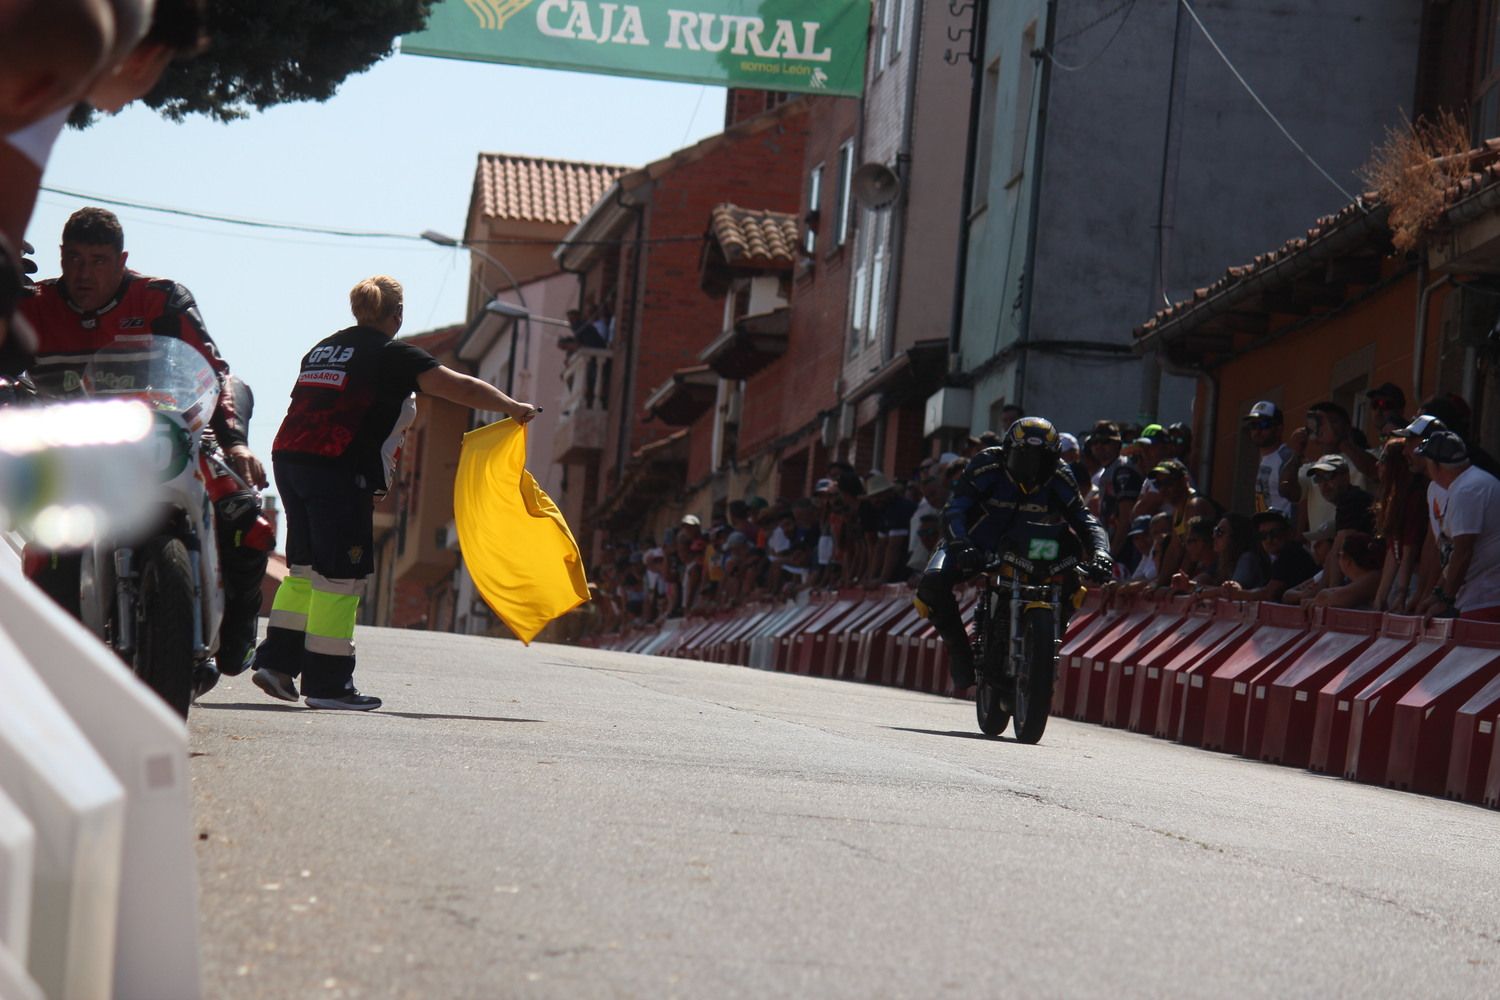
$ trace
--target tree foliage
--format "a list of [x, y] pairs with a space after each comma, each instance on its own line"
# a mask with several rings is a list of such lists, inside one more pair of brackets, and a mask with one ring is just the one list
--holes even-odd
[[246, 117], [251, 109], [262, 110], [281, 103], [328, 100], [348, 76], [362, 72], [392, 52], [395, 37], [422, 28], [433, 0], [209, 0], [211, 47], [200, 58], [172, 65], [145, 102], [175, 121], [192, 114], [206, 114], [223, 121]]

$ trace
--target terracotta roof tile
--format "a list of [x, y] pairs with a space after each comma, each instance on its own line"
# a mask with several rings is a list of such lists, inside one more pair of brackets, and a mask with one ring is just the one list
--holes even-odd
[[484, 217], [574, 226], [628, 168], [617, 166], [481, 152], [475, 181], [477, 189], [475, 194]]
[[744, 209], [728, 203], [716, 206], [712, 211], [710, 229], [730, 267], [790, 267], [795, 264], [799, 233], [796, 218], [791, 214]]
[[[1257, 272], [1308, 250], [1311, 245], [1364, 215], [1381, 213], [1381, 221], [1386, 207], [1376, 192], [1368, 192], [1335, 213], [1320, 217], [1304, 236], [1289, 240], [1279, 248], [1254, 256], [1249, 264], [1229, 267], [1221, 278], [1205, 289], [1196, 289], [1192, 298], [1174, 303], [1158, 312], [1135, 330], [1137, 338], [1152, 333], [1170, 321], [1192, 311], [1195, 306], [1254, 276]], [[1500, 139], [1486, 139], [1480, 147], [1463, 154], [1470, 160], [1470, 172], [1448, 188], [1446, 193], [1449, 206], [1483, 189], [1500, 184]]]

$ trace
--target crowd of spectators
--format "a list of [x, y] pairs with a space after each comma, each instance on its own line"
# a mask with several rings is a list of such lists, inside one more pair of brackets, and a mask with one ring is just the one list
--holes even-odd
[[[1306, 423], [1288, 431], [1278, 405], [1257, 401], [1242, 418], [1243, 431], [1257, 461], [1248, 503], [1238, 511], [1201, 491], [1195, 479], [1193, 437], [1187, 426], [1099, 421], [1083, 434], [1060, 434], [1063, 462], [1111, 539], [1118, 579], [1107, 586], [1114, 593], [1174, 594], [1500, 620], [1500, 486], [1493, 460], [1470, 438], [1469, 409], [1462, 399], [1447, 393], [1428, 399], [1410, 419], [1402, 390], [1388, 383], [1368, 392], [1368, 427], [1354, 427], [1347, 410], [1330, 400], [1310, 406]], [[963, 451], [929, 457], [902, 480], [834, 461], [806, 497], [768, 501], [755, 495], [731, 501], [710, 522], [690, 513], [658, 541], [606, 544], [594, 572], [596, 627], [603, 632], [792, 596], [804, 590], [914, 585], [943, 536], [941, 510], [972, 455], [1001, 441], [995, 432], [969, 438]]]

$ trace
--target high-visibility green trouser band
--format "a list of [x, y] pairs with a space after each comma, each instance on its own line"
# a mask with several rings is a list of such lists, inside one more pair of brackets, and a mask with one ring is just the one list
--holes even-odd
[[352, 656], [354, 652], [353, 637], [360, 599], [358, 593], [331, 593], [315, 585], [312, 592], [307, 621], [305, 648], [310, 652], [336, 656]]
[[274, 596], [268, 626], [300, 632], [306, 631], [309, 610], [313, 589], [312, 582], [304, 576], [289, 574], [280, 584]]

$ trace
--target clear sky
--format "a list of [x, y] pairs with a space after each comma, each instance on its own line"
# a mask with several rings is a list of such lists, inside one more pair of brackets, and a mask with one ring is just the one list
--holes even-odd
[[[478, 152], [500, 152], [639, 166], [722, 129], [725, 94], [718, 88], [396, 55], [351, 80], [327, 103], [280, 106], [227, 125], [197, 117], [176, 125], [139, 104], [86, 130], [64, 132], [48, 165], [44, 185], [150, 204], [269, 221], [409, 234], [431, 229], [461, 237]], [[122, 218], [131, 268], [180, 281], [193, 292], [220, 351], [257, 394], [250, 444], [267, 464], [301, 354], [320, 339], [350, 323], [347, 292], [362, 277], [389, 272], [406, 286], [405, 334], [466, 320], [467, 253], [418, 241], [347, 239], [247, 228], [110, 206]], [[28, 231], [43, 277], [57, 275], [59, 234], [66, 217], [89, 201], [43, 192]]]

